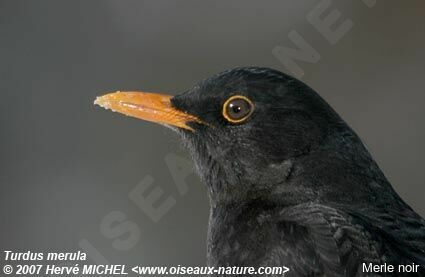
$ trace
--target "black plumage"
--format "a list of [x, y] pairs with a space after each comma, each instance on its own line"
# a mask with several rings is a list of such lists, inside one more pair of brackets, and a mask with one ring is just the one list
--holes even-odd
[[[400, 198], [385, 177], [357, 135], [315, 91], [303, 83], [278, 71], [265, 68], [251, 67], [228, 70], [205, 80], [186, 92], [171, 99], [172, 105], [177, 109], [198, 117], [202, 122], [188, 122], [194, 131], [177, 128], [191, 153], [202, 181], [207, 185], [211, 207], [208, 237], [208, 266], [286, 266], [291, 269], [286, 276], [363, 276], [362, 264], [420, 264], [418, 275], [424, 276], [425, 256], [425, 221]], [[241, 95], [250, 99], [256, 108], [245, 122], [235, 124], [225, 119], [222, 114], [223, 104], [232, 95]]]

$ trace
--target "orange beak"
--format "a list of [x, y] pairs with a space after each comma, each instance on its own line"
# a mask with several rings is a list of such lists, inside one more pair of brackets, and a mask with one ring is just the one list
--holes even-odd
[[111, 93], [96, 98], [94, 103], [104, 108], [133, 117], [161, 124], [169, 125], [193, 131], [191, 127], [186, 124], [189, 122], [201, 122], [197, 117], [176, 109], [177, 108], [172, 107], [170, 99], [174, 96], [153, 93], [141, 92], [119, 92]]

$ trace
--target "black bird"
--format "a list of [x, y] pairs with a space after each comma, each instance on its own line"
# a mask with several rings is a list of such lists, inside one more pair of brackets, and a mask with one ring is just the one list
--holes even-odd
[[272, 69], [255, 67], [248, 67], [229, 70], [202, 81], [186, 92], [176, 97], [149, 93], [127, 92], [117, 92], [97, 98], [95, 104], [132, 116], [166, 125], [177, 131], [189, 149], [201, 178], [208, 188], [211, 208], [209, 223], [207, 260], [209, 266], [286, 266], [291, 270], [284, 276], [355, 276], [372, 275], [369, 265], [394, 265], [394, 272], [386, 274], [398, 276], [408, 273], [398, 272], [398, 265], [417, 265], [415, 275], [425, 276], [425, 221], [399, 197], [357, 135], [315, 91], [297, 79]]

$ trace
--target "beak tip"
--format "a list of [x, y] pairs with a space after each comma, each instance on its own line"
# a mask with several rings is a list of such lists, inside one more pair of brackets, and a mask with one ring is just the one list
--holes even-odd
[[102, 104], [101, 97], [96, 97], [96, 98], [93, 103], [95, 105], [97, 105], [102, 107]]
[[93, 103], [95, 105], [97, 105], [106, 109], [108, 109], [111, 107], [111, 103], [114, 102], [121, 92], [122, 91], [117, 91], [113, 93], [108, 93], [101, 96], [96, 97]]
[[97, 96], [93, 103], [95, 105], [97, 105], [103, 108], [108, 109], [110, 108], [110, 104], [109, 101], [108, 101], [102, 96], [98, 97]]

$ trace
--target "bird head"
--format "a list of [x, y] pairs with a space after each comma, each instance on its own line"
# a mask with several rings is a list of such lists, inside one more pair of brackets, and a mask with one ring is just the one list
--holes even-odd
[[261, 197], [285, 185], [292, 172], [294, 161], [323, 146], [329, 136], [341, 129], [346, 129], [345, 125], [339, 117], [315, 92], [302, 82], [275, 70], [255, 67], [231, 69], [213, 76], [197, 84], [192, 88], [177, 96], [139, 92], [117, 92], [98, 97], [94, 103], [106, 108], [134, 117], [166, 125], [179, 133], [192, 155], [201, 178], [207, 185], [213, 200], [250, 199]]

